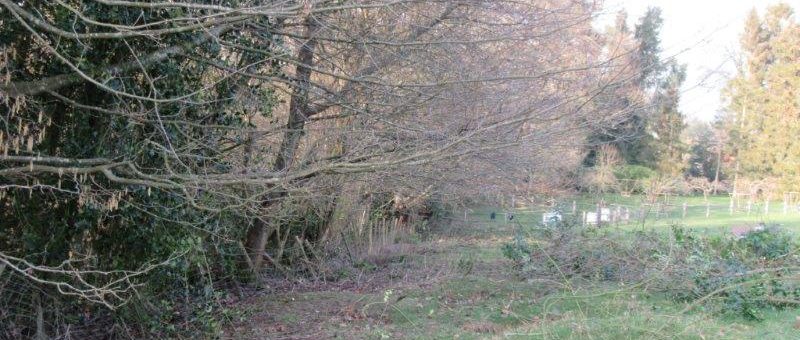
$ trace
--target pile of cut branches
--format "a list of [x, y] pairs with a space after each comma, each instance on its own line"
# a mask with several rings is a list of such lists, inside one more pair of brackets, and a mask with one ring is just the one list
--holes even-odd
[[671, 232], [604, 230], [582, 227], [575, 223], [566, 221], [550, 227], [520, 227], [514, 241], [503, 245], [504, 255], [509, 258], [522, 277], [537, 282], [558, 284], [582, 282], [586, 283], [609, 282], [627, 285], [637, 285], [650, 292], [664, 294], [676, 300], [690, 303], [688, 309], [702, 304], [715, 310], [736, 314], [751, 319], [761, 319], [764, 310], [800, 305], [800, 257], [798, 253], [800, 246], [788, 232], [776, 226], [751, 231], [739, 238], [732, 235], [702, 235], [678, 226], [672, 227]]

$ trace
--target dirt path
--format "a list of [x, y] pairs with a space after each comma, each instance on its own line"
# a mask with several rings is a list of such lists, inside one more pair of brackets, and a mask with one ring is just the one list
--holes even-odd
[[[241, 307], [246, 320], [227, 330], [225, 336], [232, 339], [273, 339], [384, 338], [427, 337], [426, 333], [450, 334], [457, 325], [437, 323], [436, 319], [452, 314], [456, 309], [464, 309], [497, 294], [495, 286], [501, 286], [514, 275], [500, 252], [500, 245], [509, 239], [511, 227], [476, 223], [467, 228], [462, 227], [456, 235], [436, 236], [429, 241], [405, 246], [402, 251], [392, 253], [389, 257], [381, 259], [380, 264], [360, 271], [337, 282], [295, 283], [291, 289], [282, 289], [278, 292], [249, 299]], [[495, 331], [497, 327], [489, 323], [462, 324], [463, 331], [477, 335]], [[496, 309], [503, 309], [499, 303]]]

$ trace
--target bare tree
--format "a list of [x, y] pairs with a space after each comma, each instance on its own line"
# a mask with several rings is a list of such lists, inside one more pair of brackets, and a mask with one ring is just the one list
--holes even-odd
[[[0, 0], [0, 20], [9, 43], [0, 47], [0, 104], [0, 207], [15, 207], [0, 214], [13, 236], [0, 244], [0, 259], [25, 279], [68, 288], [65, 292], [110, 305], [126, 300], [109, 297], [131, 292], [139, 282], [130, 279], [176, 256], [221, 243], [247, 249], [242, 258], [258, 273], [267, 261], [277, 268], [290, 235], [313, 235], [320, 240], [336, 236], [336, 211], [364, 212], [385, 193], [398, 206], [417, 206], [434, 195], [453, 202], [479, 196], [534, 193], [552, 183], [569, 183], [568, 172], [579, 165], [588, 132], [624, 120], [635, 103], [609, 103], [609, 94], [636, 78], [619, 51], [608, 53], [604, 39], [590, 25], [598, 5], [584, 0], [464, 1], [375, 0], [369, 1], [239, 1], [229, 6], [210, 1], [133, 1], [99, 0], [90, 6], [80, 1], [58, 0], [48, 3]], [[105, 261], [69, 261], [73, 253], [95, 259], [116, 249], [97, 242], [112, 229], [124, 234], [150, 223], [198, 232], [199, 239], [136, 269], [118, 273]], [[71, 234], [55, 254], [37, 256], [17, 238], [22, 232], [43, 233], [25, 221], [52, 219], [61, 231], [87, 224], [86, 232]], [[309, 213], [319, 222], [310, 231]], [[75, 265], [68, 270], [58, 264], [64, 261]], [[86, 271], [104, 274], [86, 279]]]

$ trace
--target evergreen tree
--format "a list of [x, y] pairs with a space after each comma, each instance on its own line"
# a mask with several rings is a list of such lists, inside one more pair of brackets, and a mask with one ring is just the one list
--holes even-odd
[[683, 156], [687, 150], [680, 138], [685, 126], [683, 114], [679, 111], [680, 89], [686, 78], [686, 66], [672, 62], [667, 64], [668, 72], [657, 89], [654, 100], [658, 109], [650, 124], [651, 133], [653, 137], [650, 141], [649, 149], [655, 159], [655, 167], [659, 173], [672, 177], [680, 176], [684, 169]]
[[628, 14], [624, 11], [619, 11], [614, 26], [608, 28], [605, 33], [605, 44], [609, 60], [617, 60], [616, 64], [626, 66], [619, 71], [618, 78], [627, 80], [615, 84], [613, 90], [598, 96], [596, 105], [601, 109], [630, 113], [625, 119], [595, 131], [589, 138], [590, 148], [583, 164], [588, 167], [595, 166], [600, 155], [599, 149], [605, 145], [612, 145], [619, 153], [624, 162], [632, 164], [637, 162], [637, 158], [640, 153], [641, 140], [645, 135], [646, 118], [643, 114], [642, 107], [646, 105], [643, 100], [643, 94], [639, 85], [639, 75], [641, 71], [637, 59], [639, 45], [627, 24]]
[[[630, 32], [625, 23], [626, 15], [623, 11], [618, 15], [614, 27], [608, 31], [609, 42], [615, 44], [608, 47], [618, 46], [621, 41], [628, 41], [634, 46], [630, 51], [630, 62], [633, 67], [632, 82], [618, 98], [602, 98], [606, 100], [625, 105], [631, 112], [628, 119], [619, 123], [611, 129], [596, 132], [592, 139], [593, 145], [611, 144], [617, 148], [626, 164], [646, 166], [672, 176], [678, 176], [683, 170], [682, 159], [686, 149], [680, 142], [680, 137], [684, 127], [683, 116], [679, 111], [680, 89], [686, 77], [686, 67], [673, 61], [662, 61], [660, 54], [662, 52], [660, 34], [663, 23], [660, 7], [650, 7], [635, 26], [634, 31]], [[585, 162], [586, 166], [595, 166], [596, 147], [589, 152]]]
[[757, 12], [751, 11], [746, 22], [741, 44], [744, 61], [737, 77], [730, 81], [724, 95], [728, 102], [726, 120], [726, 125], [731, 136], [731, 146], [736, 157], [733, 167], [736, 180], [741, 176], [757, 179], [768, 177], [779, 178], [786, 188], [799, 188], [797, 181], [800, 177], [800, 147], [794, 139], [800, 132], [800, 103], [797, 99], [800, 95], [800, 27], [794, 19], [792, 9], [785, 4], [770, 7], [764, 17], [760, 18]]
[[649, 7], [645, 14], [635, 27], [635, 32], [634, 36], [639, 45], [637, 52], [637, 57], [640, 67], [639, 82], [643, 88], [652, 88], [656, 86], [660, 83], [666, 66], [661, 61], [660, 54], [662, 51], [661, 47], [660, 32], [663, 25], [663, 20], [661, 16], [661, 9], [658, 7]]

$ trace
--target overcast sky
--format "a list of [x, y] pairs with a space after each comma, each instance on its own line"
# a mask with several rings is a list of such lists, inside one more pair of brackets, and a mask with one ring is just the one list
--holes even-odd
[[720, 91], [726, 81], [735, 71], [731, 56], [738, 51], [739, 36], [742, 32], [746, 16], [751, 8], [756, 8], [762, 16], [765, 9], [770, 5], [782, 2], [790, 4], [795, 10], [795, 18], [800, 14], [800, 0], [613, 0], [606, 0], [604, 15], [600, 18], [600, 22], [611, 23], [618, 10], [625, 9], [628, 13], [629, 24], [631, 28], [644, 13], [649, 6], [661, 7], [664, 23], [661, 34], [664, 58], [673, 56], [689, 67], [681, 105], [682, 112], [690, 119], [711, 121], [720, 107]]

